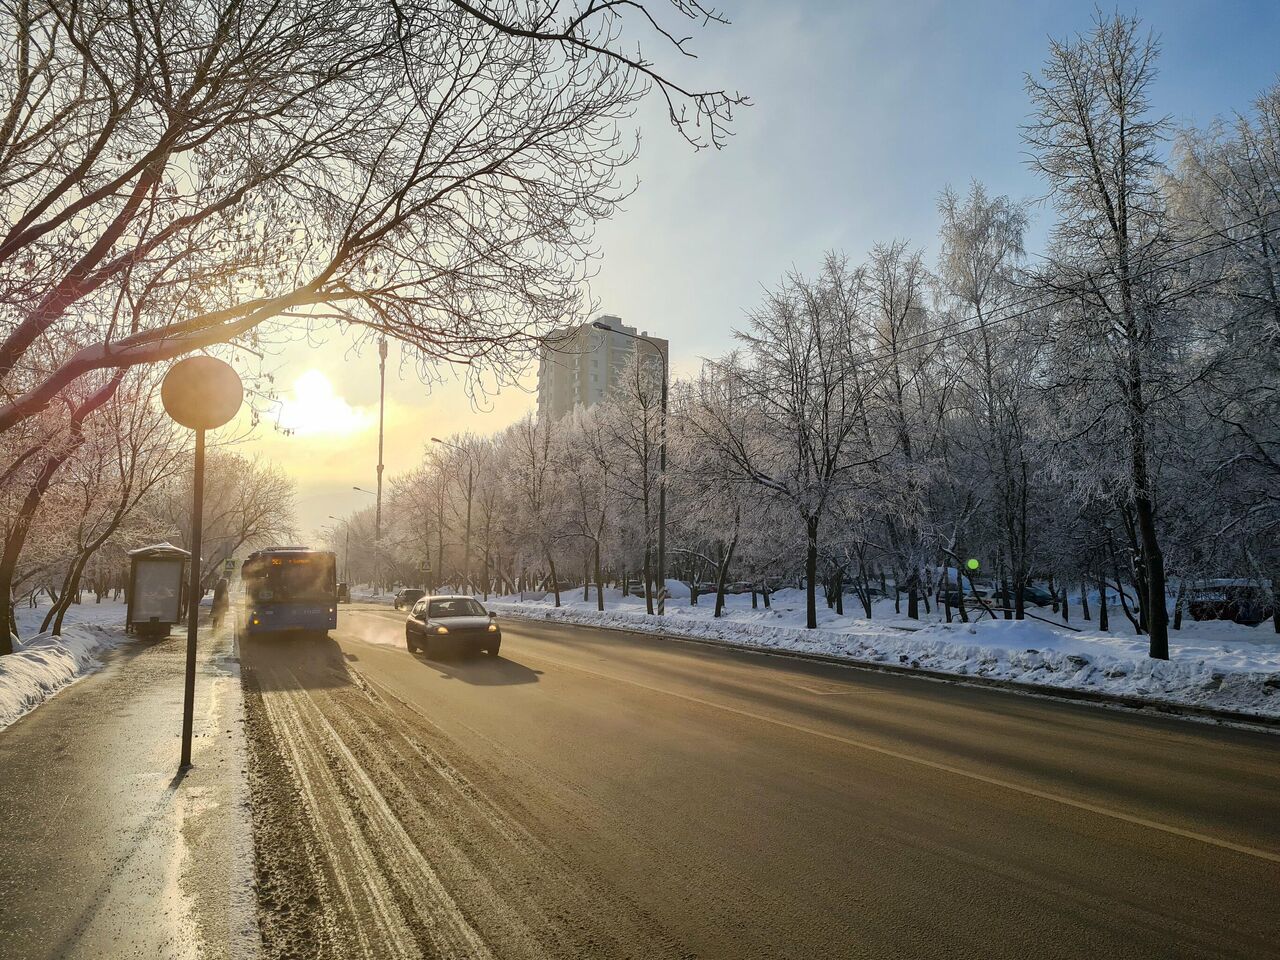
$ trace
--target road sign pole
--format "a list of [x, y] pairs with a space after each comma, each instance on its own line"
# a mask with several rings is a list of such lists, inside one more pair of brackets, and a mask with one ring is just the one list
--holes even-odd
[[188, 597], [187, 641], [180, 769], [188, 769], [191, 765], [191, 745], [192, 739], [198, 626], [201, 576], [201, 552], [205, 446], [205, 429], [196, 429], [195, 446], [192, 514], [191, 527], [191, 549]]
[[195, 356], [179, 361], [166, 374], [161, 386], [161, 400], [166, 411], [177, 423], [195, 431], [195, 443], [188, 598], [187, 645], [180, 768], [180, 773], [191, 767], [191, 747], [193, 723], [197, 637], [201, 588], [201, 550], [205, 448], [205, 431], [223, 426], [233, 418], [243, 402], [243, 387], [239, 377], [229, 364], [210, 356]]

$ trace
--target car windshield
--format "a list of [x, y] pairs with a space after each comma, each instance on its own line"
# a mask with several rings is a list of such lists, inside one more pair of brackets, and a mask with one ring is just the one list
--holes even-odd
[[470, 598], [435, 599], [430, 602], [429, 617], [434, 618], [444, 618], [466, 616], [483, 616], [487, 613], [478, 602]]

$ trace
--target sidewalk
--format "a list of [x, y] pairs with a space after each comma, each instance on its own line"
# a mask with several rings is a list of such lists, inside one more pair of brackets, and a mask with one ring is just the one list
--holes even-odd
[[197, 678], [192, 770], [178, 779], [185, 634], [163, 641], [129, 641], [105, 656], [103, 669], [68, 688], [0, 733], [0, 799], [4, 812], [0, 846], [0, 958], [249, 958], [258, 954], [241, 692], [231, 633], [202, 630]]

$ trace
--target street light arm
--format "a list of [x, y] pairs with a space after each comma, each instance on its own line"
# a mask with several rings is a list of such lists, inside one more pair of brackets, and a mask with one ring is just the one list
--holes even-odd
[[647, 342], [654, 350], [663, 364], [664, 383], [668, 378], [668, 360], [666, 354], [654, 339], [646, 335], [630, 333], [599, 321], [592, 321], [591, 326], [605, 332], [614, 333], [633, 340]]

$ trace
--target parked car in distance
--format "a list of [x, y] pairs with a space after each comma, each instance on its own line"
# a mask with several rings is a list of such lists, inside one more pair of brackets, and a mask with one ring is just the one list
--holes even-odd
[[[1035, 584], [1029, 583], [1024, 585], [1022, 592], [1024, 604], [1038, 606], [1050, 606], [1054, 601], [1053, 595], [1045, 588]], [[1003, 606], [1013, 606], [1012, 601], [1006, 603], [1006, 594], [1003, 588], [998, 586], [989, 596]]]
[[1194, 620], [1229, 620], [1246, 625], [1255, 626], [1273, 615], [1274, 601], [1269, 591], [1258, 582], [1245, 579], [1215, 579], [1202, 582], [1189, 589], [1187, 597], [1188, 611]]
[[394, 607], [396, 610], [413, 607], [415, 603], [426, 595], [425, 590], [414, 588], [401, 589], [395, 596], [394, 601]]
[[501, 644], [501, 630], [493, 613], [488, 611], [472, 597], [461, 595], [443, 595], [439, 596], [425, 596], [414, 603], [406, 622], [406, 644], [411, 653], [422, 651], [429, 657], [447, 647], [474, 653], [484, 652], [492, 656], [498, 656]]
[[[971, 585], [965, 582], [963, 592], [963, 600], [968, 605], [980, 605], [980, 601], [986, 601], [988, 605], [992, 602], [992, 592], [990, 586], [982, 583]], [[942, 602], [949, 606], [960, 606], [962, 595], [957, 586], [951, 583], [942, 593]]]

